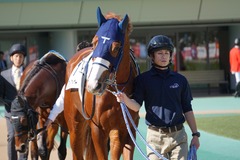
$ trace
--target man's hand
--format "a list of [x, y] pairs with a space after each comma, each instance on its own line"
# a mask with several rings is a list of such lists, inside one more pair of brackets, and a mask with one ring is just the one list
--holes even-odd
[[117, 99], [118, 102], [120, 103], [121, 102], [125, 103], [126, 95], [124, 92], [118, 92], [120, 93], [116, 93], [115, 95]]

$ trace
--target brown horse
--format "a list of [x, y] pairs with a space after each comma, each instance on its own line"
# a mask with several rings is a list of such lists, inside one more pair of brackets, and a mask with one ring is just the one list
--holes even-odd
[[14, 125], [15, 131], [15, 142], [16, 150], [20, 152], [28, 152], [28, 142], [31, 141], [31, 159], [38, 159], [38, 155], [43, 159], [49, 159], [51, 151], [54, 145], [54, 138], [58, 131], [59, 124], [61, 127], [61, 143], [58, 149], [59, 159], [65, 159], [66, 155], [66, 141], [68, 136], [66, 123], [64, 117], [63, 112], [58, 116], [56, 120], [50, 128], [45, 132], [41, 132], [44, 128], [44, 124], [48, 117], [50, 111], [52, 107], [60, 93], [61, 89], [64, 84], [65, 80], [66, 66], [67, 64], [65, 59], [58, 53], [54, 51], [51, 51], [46, 54], [39, 60], [32, 63], [27, 66], [21, 78], [21, 88], [18, 97], [13, 101], [11, 109], [12, 117], [12, 121]]
[[[85, 73], [87, 73], [87, 80], [85, 81], [86, 91], [84, 86], [82, 97], [79, 93], [79, 89], [71, 88], [65, 90], [64, 105], [64, 115], [69, 129], [70, 139], [70, 143], [72, 150], [74, 160], [92, 160], [96, 159], [100, 160], [104, 160], [108, 159], [108, 143], [110, 139], [110, 155], [112, 160], [116, 160], [120, 158], [122, 154], [124, 160], [128, 160], [133, 159], [134, 145], [128, 133], [121, 110], [120, 105], [116, 100], [116, 98], [111, 92], [118, 90], [124, 91], [127, 95], [131, 96], [133, 89], [133, 81], [138, 73], [136, 65], [131, 55], [129, 40], [129, 35], [132, 28], [127, 15], [122, 19], [114, 13], [109, 13], [104, 17], [101, 12], [100, 8], [98, 8], [97, 13], [99, 28], [92, 41], [93, 47], [83, 49], [78, 52], [72, 57], [67, 66], [66, 75], [66, 85], [75, 67], [82, 62], [83, 58], [91, 54], [91, 59], [89, 60], [88, 69]], [[131, 111], [130, 112], [136, 125], [138, 125], [139, 117], [137, 112]], [[130, 126], [135, 136], [136, 136], [132, 126]]]

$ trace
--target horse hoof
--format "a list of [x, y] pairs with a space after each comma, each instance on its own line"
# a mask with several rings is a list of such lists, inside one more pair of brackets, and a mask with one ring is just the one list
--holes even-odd
[[59, 160], [65, 160], [66, 156], [66, 153], [65, 156], [60, 153], [58, 153], [58, 156]]

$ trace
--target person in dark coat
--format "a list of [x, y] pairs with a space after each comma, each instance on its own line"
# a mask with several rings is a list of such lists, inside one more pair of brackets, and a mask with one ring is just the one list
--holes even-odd
[[20, 44], [14, 44], [10, 49], [9, 53], [10, 55], [10, 59], [12, 63], [12, 67], [8, 69], [1, 72], [1, 91], [0, 95], [3, 102], [5, 106], [5, 116], [7, 125], [7, 129], [8, 155], [8, 159], [11, 160], [23, 160], [27, 159], [27, 154], [23, 153], [19, 153], [19, 157], [15, 148], [15, 143], [14, 130], [13, 126], [11, 122], [11, 103], [15, 98], [17, 95], [20, 85], [20, 78], [23, 72], [24, 68], [24, 60], [26, 56], [26, 49], [24, 45]]

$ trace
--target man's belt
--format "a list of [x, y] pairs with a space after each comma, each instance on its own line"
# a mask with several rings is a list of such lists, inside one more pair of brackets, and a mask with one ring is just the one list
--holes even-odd
[[150, 129], [156, 131], [162, 132], [163, 134], [163, 132], [166, 133], [170, 133], [178, 131], [182, 129], [183, 128], [183, 124], [179, 124], [179, 125], [168, 127], [159, 127], [151, 125], [148, 127]]

